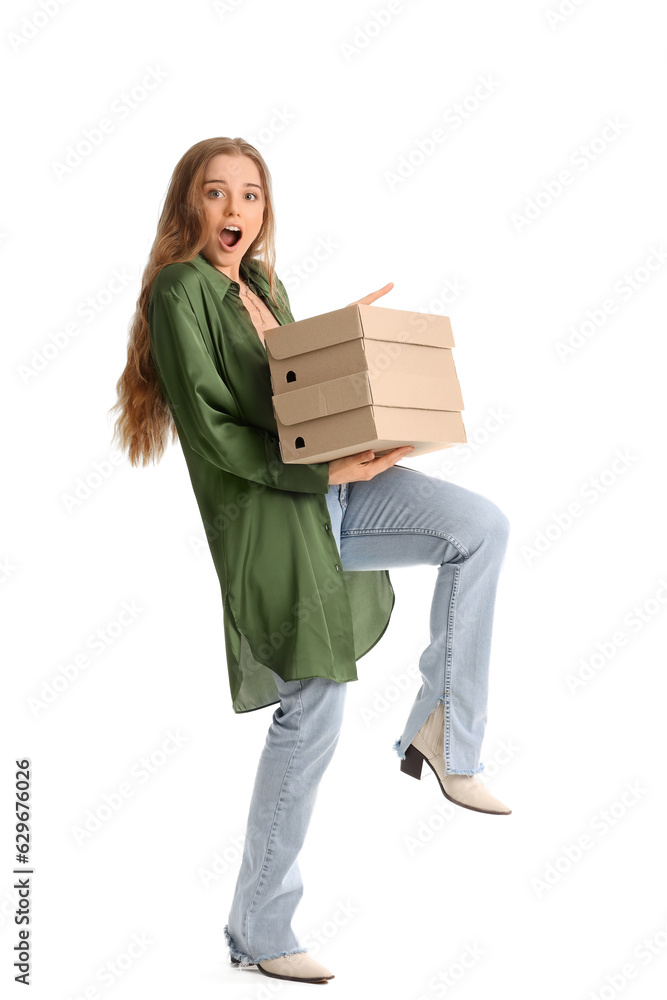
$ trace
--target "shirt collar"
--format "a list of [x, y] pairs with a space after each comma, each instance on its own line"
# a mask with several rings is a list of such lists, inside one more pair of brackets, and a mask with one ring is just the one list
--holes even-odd
[[[205, 276], [216, 289], [222, 299], [232, 284], [239, 290], [239, 284], [233, 280], [209, 262], [201, 252], [188, 262], [194, 266], [199, 272]], [[249, 259], [241, 265], [242, 277], [244, 271], [248, 272], [252, 282], [261, 290], [266, 293], [269, 289], [269, 282], [262, 272], [260, 262], [255, 259]]]

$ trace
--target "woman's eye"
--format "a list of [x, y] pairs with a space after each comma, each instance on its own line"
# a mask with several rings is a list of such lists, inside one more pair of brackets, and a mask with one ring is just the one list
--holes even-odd
[[[213, 189], [208, 192], [208, 196], [218, 195], [222, 195], [223, 192], [220, 191], [220, 189]], [[246, 192], [246, 194], [250, 196], [253, 200], [257, 200], [257, 194], [253, 192]]]

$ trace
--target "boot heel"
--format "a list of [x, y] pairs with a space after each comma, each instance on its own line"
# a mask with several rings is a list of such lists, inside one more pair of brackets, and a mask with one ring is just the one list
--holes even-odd
[[411, 743], [407, 749], [405, 759], [401, 759], [400, 770], [420, 781], [424, 757]]

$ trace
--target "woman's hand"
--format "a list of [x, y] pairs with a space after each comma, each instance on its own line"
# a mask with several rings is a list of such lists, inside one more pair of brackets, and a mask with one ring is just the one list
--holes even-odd
[[382, 288], [374, 292], [355, 302], [349, 304], [347, 305], [358, 304], [365, 304], [370, 305], [378, 298], [388, 293], [392, 289], [394, 284], [393, 282], [390, 282]]
[[393, 465], [407, 454], [415, 449], [411, 446], [403, 446], [392, 450], [381, 456], [375, 457], [373, 451], [358, 453], [329, 461], [329, 485], [334, 485], [351, 482], [372, 479], [376, 475]]

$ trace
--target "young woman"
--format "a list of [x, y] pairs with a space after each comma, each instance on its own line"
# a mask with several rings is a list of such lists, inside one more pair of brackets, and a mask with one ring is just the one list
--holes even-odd
[[[337, 745], [348, 681], [357, 679], [356, 661], [374, 647], [388, 626], [395, 599], [388, 568], [424, 564], [438, 567], [430, 620], [431, 642], [420, 658], [422, 684], [395, 747], [403, 772], [419, 778], [424, 759], [435, 772], [444, 796], [462, 807], [499, 816], [512, 812], [473, 776], [482, 770], [480, 750], [485, 728], [491, 634], [497, 582], [506, 549], [509, 524], [501, 509], [480, 494], [396, 464], [410, 449], [397, 448], [379, 457], [368, 451], [323, 463], [288, 465], [281, 461], [266, 346], [273, 328], [294, 321], [284, 287], [274, 270], [274, 218], [269, 170], [259, 152], [242, 139], [216, 138], [196, 143], [182, 156], [171, 178], [130, 331], [127, 365], [117, 384], [115, 440], [127, 451], [132, 465], [160, 459], [170, 436], [180, 441], [221, 586], [226, 654], [233, 710], [240, 713], [276, 704], [259, 763], [250, 806], [243, 856], [225, 933], [233, 965], [256, 965], [264, 975], [305, 982], [324, 982], [334, 975], [300, 947], [290, 924], [303, 890], [297, 859], [311, 818], [319, 783]], [[368, 305], [391, 289], [392, 283], [358, 301]]]

